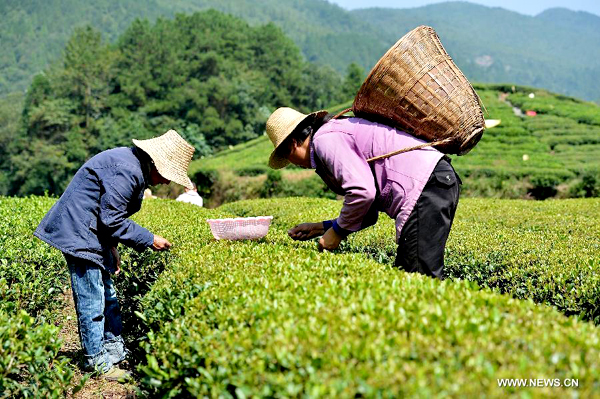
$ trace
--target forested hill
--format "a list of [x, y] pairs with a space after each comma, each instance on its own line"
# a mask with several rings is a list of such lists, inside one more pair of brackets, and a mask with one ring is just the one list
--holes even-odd
[[449, 2], [419, 8], [398, 10], [373, 8], [353, 11], [351, 15], [378, 26], [390, 44], [415, 26], [421, 24], [433, 26], [441, 37], [443, 44], [470, 80], [480, 82], [511, 82], [541, 87], [557, 92], [595, 101], [600, 100], [600, 82], [597, 78], [600, 74], [600, 17], [584, 12], [574, 12], [564, 9], [550, 9], [533, 18], [500, 8], [490, 8], [463, 2]]
[[548, 10], [533, 18], [499, 8], [491, 8], [463, 2], [452, 2], [411, 9], [372, 9], [347, 11], [324, 0], [176, 0], [98, 0], [91, 2], [80, 0], [5, 0], [0, 3], [0, 78], [0, 95], [26, 89], [34, 74], [44, 69], [48, 63], [58, 58], [73, 28], [88, 23], [100, 30], [109, 40], [115, 39], [137, 17], [154, 19], [160, 16], [171, 18], [177, 13], [189, 13], [211, 7], [241, 17], [253, 25], [272, 21], [294, 40], [308, 60], [331, 66], [343, 72], [349, 63], [356, 62], [368, 70], [387, 49], [406, 32], [420, 24], [432, 25], [439, 33], [446, 48], [471, 80], [482, 82], [508, 82], [547, 88], [553, 91], [590, 100], [600, 101], [600, 21], [600, 17], [591, 14], [560, 9]]
[[44, 69], [48, 63], [59, 58], [73, 28], [89, 24], [103, 33], [104, 37], [113, 40], [128, 27], [131, 22], [138, 17], [153, 20], [161, 16], [171, 19], [178, 13], [191, 13], [211, 8], [243, 18], [253, 25], [261, 25], [272, 21], [297, 43], [307, 60], [333, 66], [339, 71], [344, 71], [354, 59], [364, 66], [369, 66], [388, 48], [377, 29], [353, 16], [341, 8], [322, 0], [263, 0], [259, 1], [241, 0], [98, 0], [91, 2], [84, 0], [2, 0], [0, 4], [0, 58], [0, 95], [13, 91], [24, 91], [34, 75]]
[[26, 94], [21, 112], [18, 93], [0, 101], [0, 195], [44, 194], [61, 194], [74, 173], [87, 159], [104, 149], [131, 145], [131, 138], [145, 139], [174, 128], [196, 148], [196, 156], [206, 155], [213, 151], [262, 135], [268, 115], [279, 106], [289, 106], [307, 112], [353, 97], [364, 78], [359, 67], [344, 80], [330, 68], [307, 63], [294, 42], [272, 23], [253, 27], [239, 18], [212, 10], [186, 15], [181, 14], [173, 19], [160, 19], [153, 23], [143, 20], [134, 21], [116, 41], [117, 45], [108, 45], [92, 27], [76, 28], [56, 65], [35, 77]]

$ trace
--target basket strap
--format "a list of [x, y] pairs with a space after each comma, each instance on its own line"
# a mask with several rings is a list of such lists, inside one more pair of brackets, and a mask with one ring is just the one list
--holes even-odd
[[378, 156], [367, 159], [367, 162], [375, 161], [378, 160], [388, 158], [395, 155], [411, 151], [423, 148], [447, 143], [452, 139], [447, 137], [446, 139], [440, 140], [434, 142], [426, 143], [412, 147], [406, 148]]
[[332, 119], [336, 119], [349, 112], [352, 111], [353, 108], [351, 107], [349, 108], [348, 108], [335, 115]]

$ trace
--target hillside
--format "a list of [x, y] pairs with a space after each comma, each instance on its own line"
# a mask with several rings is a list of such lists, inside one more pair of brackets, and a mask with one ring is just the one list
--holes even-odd
[[[355, 92], [362, 81], [361, 77], [342, 79], [330, 69], [306, 62], [294, 42], [272, 23], [252, 26], [242, 19], [213, 10], [190, 14], [179, 14], [173, 19], [159, 19], [154, 23], [138, 19], [120, 36], [116, 45], [107, 45], [99, 32], [88, 26], [76, 29], [66, 45], [59, 64], [36, 76], [21, 104], [19, 94], [0, 102], [0, 194], [19, 195], [50, 193], [60, 195], [79, 166], [98, 152], [120, 146], [131, 146], [131, 138], [144, 139], [175, 129], [194, 146], [198, 157], [248, 140], [262, 134], [266, 120], [271, 111], [280, 106], [292, 106], [307, 112], [350, 97], [345, 90]], [[319, 81], [319, 87], [313, 87], [313, 81]]]
[[500, 8], [491, 8], [464, 2], [448, 2], [418, 8], [406, 9], [366, 9], [351, 11], [352, 15], [377, 26], [388, 40], [386, 44], [390, 45], [415, 26], [423, 24], [435, 27], [445, 47], [461, 69], [472, 82], [508, 82], [544, 88], [557, 93], [567, 94], [589, 100], [600, 100], [600, 81], [591, 77], [600, 75], [600, 17], [585, 12], [574, 12], [564, 9], [550, 9], [533, 18]]
[[101, 0], [91, 3], [84, 0], [7, 0], [0, 3], [0, 15], [4, 16], [0, 21], [0, 80], [0, 95], [13, 91], [24, 91], [34, 75], [40, 72], [50, 63], [57, 60], [74, 28], [89, 24], [103, 33], [104, 37], [110, 40], [116, 39], [135, 18], [146, 18], [152, 21], [158, 17], [173, 18], [176, 13], [191, 13], [211, 8], [238, 16], [255, 25], [273, 22], [284, 30], [302, 50], [307, 60], [333, 66], [343, 72], [351, 61], [377, 59], [386, 49], [376, 29], [338, 7], [322, 0], [265, 0], [258, 2], [243, 0], [180, 0], [176, 1], [160, 0]]
[[372, 9], [348, 11], [322, 0], [268, 0], [257, 2], [245, 0], [157, 0], [133, 1], [100, 0], [92, 4], [81, 0], [8, 0], [0, 3], [0, 49], [0, 95], [13, 91], [24, 91], [34, 75], [58, 58], [73, 28], [89, 23], [104, 33], [106, 38], [113, 40], [136, 18], [172, 17], [177, 12], [189, 13], [211, 7], [241, 17], [254, 25], [271, 21], [283, 29], [301, 49], [307, 60], [330, 66], [342, 73], [350, 62], [357, 62], [368, 71], [386, 49], [407, 32], [421, 23], [435, 27], [449, 52], [471, 80], [483, 82], [509, 82], [546, 88], [552, 91], [591, 100], [600, 100], [600, 82], [596, 77], [600, 75], [600, 17], [590, 14], [559, 9], [548, 10], [535, 17], [525, 16], [499, 8], [491, 8], [463, 2], [452, 2], [411, 9]]
[[0, 80], [0, 94], [15, 91], [25, 91], [31, 82], [33, 76], [41, 72], [50, 64], [58, 60], [62, 53], [65, 45], [75, 28], [90, 24], [96, 27], [110, 40], [116, 39], [130, 24], [136, 17], [155, 18], [165, 13], [155, 0], [145, 0], [141, 2], [133, 0], [100, 0], [92, 2], [77, 0], [5, 0], [0, 3], [0, 13], [3, 17], [0, 21]]
[[[487, 130], [479, 144], [465, 156], [453, 156], [453, 164], [463, 181], [463, 196], [474, 196], [516, 198], [583, 197], [600, 195], [600, 110], [597, 105], [558, 95], [543, 90], [517, 86], [487, 85], [476, 85], [476, 89], [486, 108], [485, 119], [501, 119], [501, 125]], [[310, 171], [288, 168], [282, 172], [268, 171], [266, 163], [273, 146], [265, 135], [213, 156], [194, 161], [189, 169], [206, 197], [215, 196], [212, 200], [213, 205], [225, 201], [274, 195], [333, 196], [324, 187], [319, 178]], [[536, 116], [525, 116], [526, 111], [536, 111]], [[346, 107], [340, 106], [329, 110], [333, 112]], [[529, 98], [531, 92], [535, 98]]]

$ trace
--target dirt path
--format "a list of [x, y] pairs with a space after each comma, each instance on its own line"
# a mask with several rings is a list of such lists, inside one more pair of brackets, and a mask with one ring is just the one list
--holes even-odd
[[[75, 374], [72, 385], [76, 386], [86, 374], [79, 367], [83, 356], [79, 340], [76, 314], [71, 289], [64, 293], [64, 302], [66, 305], [63, 311], [63, 318], [64, 322], [59, 336], [63, 341], [63, 345], [61, 349], [61, 354], [71, 359], [71, 364], [74, 366]], [[122, 398], [136, 398], [134, 386], [130, 384], [123, 384], [105, 380], [101, 377], [89, 378], [82, 390], [73, 395], [69, 395], [70, 398], [84, 399], [91, 398], [107, 398], [111, 399]], [[125, 369], [129, 369], [129, 365], [125, 363], [119, 366]]]
[[512, 109], [514, 114], [519, 117], [523, 117], [524, 116], [522, 110], [519, 108], [514, 106], [507, 98], [509, 94], [510, 93], [504, 93], [500, 92], [498, 97], [500, 101], [505, 103], [509, 105]]

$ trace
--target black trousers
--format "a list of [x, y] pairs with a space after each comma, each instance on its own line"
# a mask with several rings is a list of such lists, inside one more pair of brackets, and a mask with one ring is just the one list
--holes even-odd
[[452, 224], [459, 199], [461, 181], [451, 165], [449, 157], [443, 157], [436, 166], [414, 208], [402, 229], [400, 237], [395, 265], [409, 272], [417, 272], [440, 279], [444, 279], [444, 254], [445, 246]]

